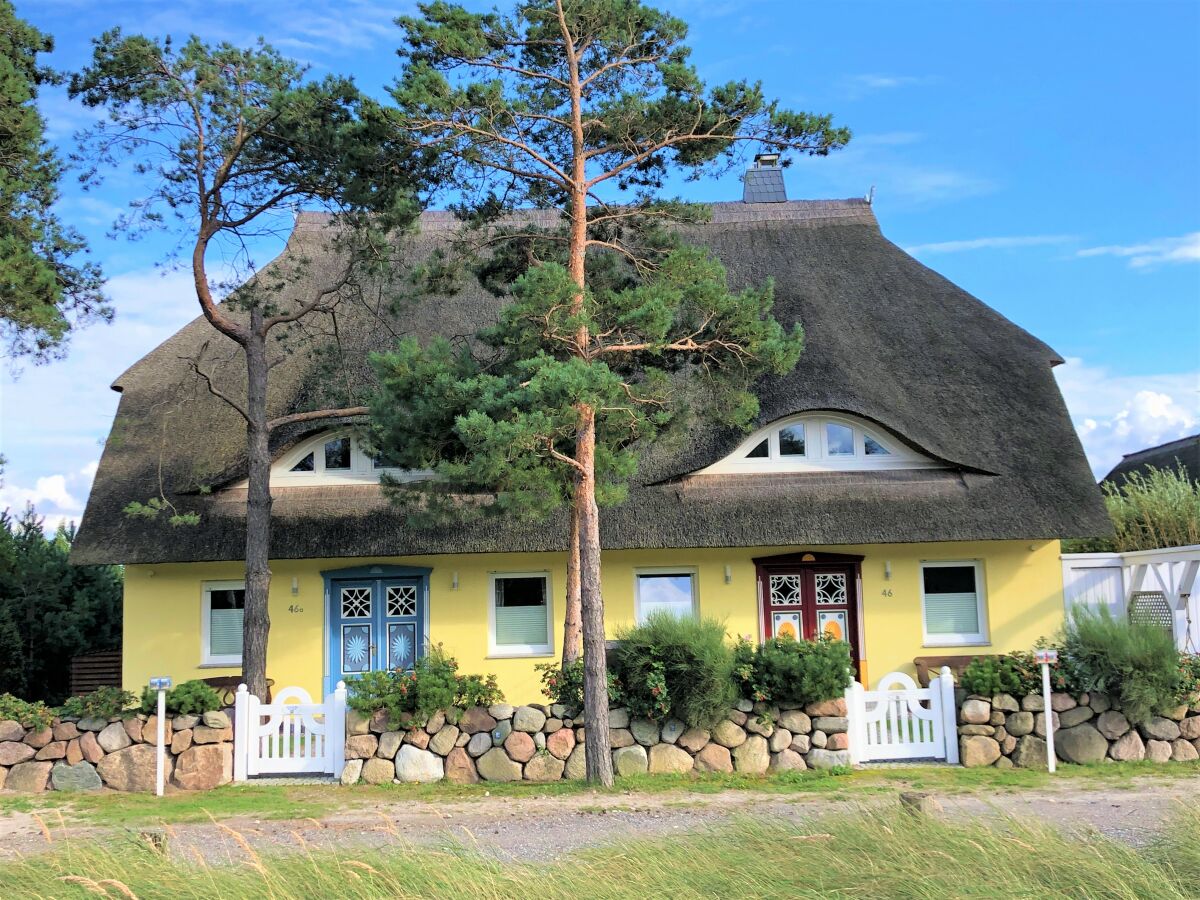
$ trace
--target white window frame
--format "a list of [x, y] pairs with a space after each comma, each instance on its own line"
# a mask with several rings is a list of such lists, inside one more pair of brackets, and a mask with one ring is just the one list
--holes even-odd
[[[488, 593], [488, 658], [546, 657], [554, 655], [553, 633], [554, 629], [554, 597], [552, 576], [548, 570], [522, 572], [489, 572]], [[546, 604], [546, 643], [518, 645], [512, 644], [498, 644], [496, 640], [496, 583], [498, 579], [510, 579], [513, 578], [542, 578], [545, 582]]]
[[668, 575], [689, 576], [691, 580], [692, 606], [692, 616], [699, 618], [699, 598], [698, 567], [692, 566], [657, 566], [655, 567], [635, 567], [633, 574], [633, 586], [635, 622], [640, 625], [644, 622], [641, 606], [640, 586], [641, 582], [641, 576]]
[[245, 582], [241, 580], [227, 580], [225, 581], [207, 581], [202, 583], [201, 600], [201, 666], [218, 667], [240, 666], [242, 662], [242, 654], [214, 656], [211, 651], [211, 595], [212, 591], [231, 590], [245, 590]]
[[[921, 619], [924, 647], [981, 646], [990, 645], [986, 586], [984, 566], [982, 560], [922, 560], [919, 569], [919, 586], [921, 601]], [[967, 634], [940, 634], [932, 635], [928, 632], [926, 614], [926, 595], [924, 579], [924, 571], [928, 568], [943, 568], [946, 567], [972, 567], [975, 572], [976, 597], [979, 632]]]
[[[913, 450], [880, 426], [857, 417], [834, 413], [807, 413], [778, 420], [758, 430], [746, 439], [730, 454], [696, 474], [727, 474], [761, 472], [797, 472], [920, 469], [944, 468], [944, 464]], [[803, 424], [805, 432], [805, 454], [801, 456], [785, 456], [780, 453], [779, 431], [796, 424]], [[828, 451], [827, 425], [840, 425], [850, 428], [853, 434], [853, 454], [831, 455]], [[868, 435], [886, 450], [887, 454], [866, 454], [865, 439]], [[748, 458], [748, 454], [764, 440], [768, 442], [768, 457]]]
[[[362, 448], [357, 438], [349, 431], [342, 429], [318, 434], [292, 448], [279, 457], [272, 466], [270, 478], [272, 486], [317, 486], [351, 482], [378, 483], [384, 473], [400, 481], [416, 481], [430, 478], [432, 473], [426, 470], [408, 470], [396, 467], [375, 467], [373, 458]], [[341, 438], [350, 438], [350, 469], [325, 469], [324, 446], [327, 442]], [[292, 468], [311, 453], [315, 456], [313, 470], [305, 472], [293, 472]], [[246, 481], [239, 486], [246, 486]]]

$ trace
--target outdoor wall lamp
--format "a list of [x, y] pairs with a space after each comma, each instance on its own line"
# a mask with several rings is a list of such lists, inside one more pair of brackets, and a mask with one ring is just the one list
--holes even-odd
[[884, 567], [884, 574], [885, 580], [890, 580], [892, 575], [892, 568], [890, 560], [886, 560]]
[[452, 574], [452, 580], [451, 589], [457, 591], [459, 587], [459, 574], [456, 569]]
[[299, 589], [298, 577], [293, 576], [291, 582], [291, 592], [293, 596], [298, 595]]
[[732, 581], [732, 567], [727, 563], [724, 567], [724, 580], [726, 584], [730, 584]]

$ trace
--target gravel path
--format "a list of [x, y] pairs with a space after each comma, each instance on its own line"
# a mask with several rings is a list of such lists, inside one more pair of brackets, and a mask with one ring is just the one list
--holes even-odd
[[[805, 793], [785, 795], [741, 791], [710, 794], [675, 792], [658, 795], [583, 794], [540, 798], [499, 797], [433, 804], [409, 801], [357, 808], [318, 819], [264, 820], [242, 817], [211, 823], [168, 826], [170, 851], [184, 859], [201, 857], [212, 863], [244, 860], [243, 841], [259, 853], [330, 849], [368, 852], [385, 847], [462, 845], [504, 861], [550, 862], [578, 850], [630, 837], [650, 837], [713, 825], [742, 814], [805, 822], [833, 812], [890, 807], [896, 804], [898, 791], [848, 796]], [[1137, 846], [1151, 842], [1178, 803], [1195, 801], [1200, 777], [1161, 779], [1148, 778], [1089, 786], [1076, 780], [1051, 789], [1001, 793], [936, 794], [949, 816], [973, 819], [988, 815], [1032, 816], [1068, 830], [1093, 828], [1110, 837]], [[0, 817], [0, 859], [50, 850], [38, 820], [27, 812]], [[136, 834], [137, 829], [72, 826], [65, 831], [53, 828], [53, 841], [111, 838]]]

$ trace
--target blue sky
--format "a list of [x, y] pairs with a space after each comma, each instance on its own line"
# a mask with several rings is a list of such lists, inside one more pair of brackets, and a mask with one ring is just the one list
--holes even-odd
[[[875, 186], [875, 211], [886, 236], [1054, 347], [1069, 361], [1057, 373], [1093, 467], [1102, 474], [1125, 452], [1200, 431], [1200, 2], [1175, 2], [794, 2], [673, 0], [668, 7], [691, 24], [695, 62], [706, 79], [761, 78], [768, 94], [795, 108], [832, 113], [856, 134], [849, 148], [828, 158], [802, 161], [787, 172], [789, 196], [799, 198], [862, 196]], [[187, 274], [157, 269], [172, 245], [167, 235], [132, 243], [105, 238], [107, 226], [137, 187], [122, 175], [89, 195], [67, 184], [61, 212], [85, 232], [110, 279], [117, 321], [79, 333], [66, 360], [1, 376], [0, 444], [9, 461], [0, 507], [34, 502], [50, 524], [79, 515], [118, 400], [108, 386], [125, 368], [196, 314]], [[100, 0], [17, 0], [17, 11], [57, 38], [53, 64], [66, 69], [84, 64], [92, 35], [110, 27], [246, 43], [260, 36], [321, 71], [351, 73], [365, 90], [380, 95], [394, 76], [398, 31], [390, 21], [414, 5], [356, 0], [109, 2]], [[64, 143], [89, 116], [58, 91], [40, 100], [54, 138]], [[691, 200], [739, 199], [736, 176], [689, 186]]]

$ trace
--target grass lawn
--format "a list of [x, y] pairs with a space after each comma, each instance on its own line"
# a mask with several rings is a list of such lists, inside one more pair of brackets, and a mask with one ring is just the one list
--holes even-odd
[[541, 785], [526, 783], [396, 785], [343, 787], [339, 785], [231, 785], [206, 793], [176, 792], [160, 799], [151, 795], [108, 792], [69, 795], [52, 792], [40, 795], [0, 794], [0, 816], [8, 812], [38, 812], [52, 829], [60, 822], [119, 826], [206, 821], [212, 818], [300, 819], [392, 802], [474, 801], [489, 797], [529, 798], [595, 794], [614, 796], [711, 794], [725, 791], [804, 796], [819, 794], [839, 801], [911, 788], [939, 793], [989, 793], [1052, 788], [1057, 784], [1102, 787], [1109, 790], [1136, 787], [1135, 776], [1175, 779], [1200, 775], [1200, 762], [1167, 764], [1115, 763], [1093, 766], [1062, 765], [1056, 775], [1025, 769], [999, 770], [991, 768], [969, 769], [947, 766], [878, 767], [830, 772], [803, 771], [763, 777], [734, 774], [636, 776], [621, 779], [612, 791], [599, 791], [582, 782], [562, 782]]
[[0, 884], [6, 897], [247, 898], [367, 898], [468, 897], [472, 898], [757, 897], [884, 897], [888, 898], [995, 897], [1096, 897], [1147, 900], [1194, 897], [1200, 880], [1200, 814], [1185, 809], [1157, 845], [1137, 850], [1097, 837], [1069, 838], [1051, 829], [1004, 820], [986, 824], [913, 819], [903, 813], [830, 815], [811, 825], [742, 821], [718, 828], [609, 845], [550, 864], [505, 864], [461, 848], [312, 853], [260, 857], [248, 848], [242, 865], [216, 865], [172, 859], [133, 839], [79, 845], [0, 866]]

